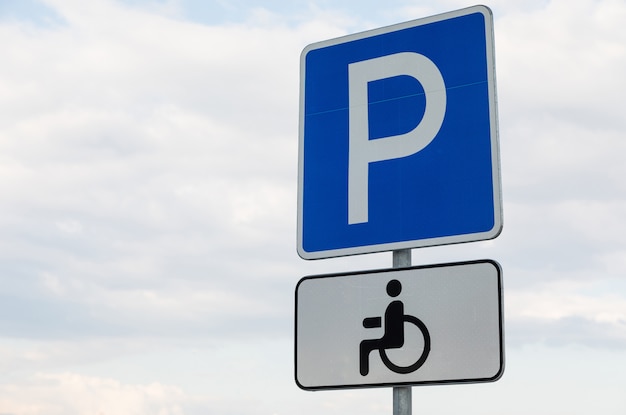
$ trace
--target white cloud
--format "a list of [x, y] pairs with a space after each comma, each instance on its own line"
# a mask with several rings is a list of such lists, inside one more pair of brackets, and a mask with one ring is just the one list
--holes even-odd
[[[5, 257], [29, 263], [30, 280], [39, 294], [89, 308], [91, 317], [132, 313], [140, 321], [155, 313], [173, 319], [254, 310], [277, 313], [250, 296], [264, 285], [256, 274], [287, 282], [299, 270], [294, 250], [298, 61], [300, 49], [309, 42], [343, 34], [348, 26], [361, 24], [325, 9], [312, 9], [314, 17], [294, 26], [282, 24], [280, 16], [258, 8], [245, 24], [207, 26], [173, 19], [167, 14], [100, 0], [88, 8], [77, 2], [50, 1], [66, 24], [40, 28], [13, 23], [3, 25], [3, 52], [11, 64], [0, 69], [5, 97], [1, 104], [6, 113], [0, 133], [2, 154], [0, 189], [6, 197], [4, 227], [11, 240], [5, 247]], [[621, 251], [623, 205], [622, 120], [614, 115], [624, 99], [619, 92], [626, 64], [618, 18], [624, 9], [616, 2], [584, 3], [574, 8], [565, 1], [521, 7], [494, 5], [501, 113], [505, 214], [505, 228], [500, 249], [517, 269], [592, 267], [608, 252]], [[228, 279], [245, 284], [235, 292]]]
[[127, 333], [186, 337], [236, 335], [239, 330], [231, 321], [246, 320], [255, 327], [247, 331], [274, 333], [276, 326], [289, 327], [280, 321], [291, 313], [291, 287], [300, 275], [294, 246], [299, 51], [307, 42], [344, 33], [345, 19], [324, 11], [294, 27], [281, 23], [280, 17], [260, 11], [253, 13], [251, 23], [208, 26], [172, 19], [162, 10], [156, 14], [137, 7], [131, 9], [114, 2], [98, 1], [91, 8], [72, 1], [50, 1], [65, 24], [40, 27], [18, 22], [1, 25], [0, 30], [7, 40], [0, 48], [11, 63], [0, 68], [0, 107], [5, 115], [0, 122], [0, 193], [4, 194], [0, 259], [5, 262], [3, 278], [21, 281], [2, 290], [16, 300], [3, 302], [7, 311], [26, 310], [20, 320], [4, 318], [10, 335], [81, 338], [102, 330], [111, 335]]
[[[0, 385], [0, 407], [3, 412], [14, 415], [74, 415], [93, 414], [104, 415], [109, 414], [182, 415], [185, 411], [184, 407], [186, 403], [193, 402], [193, 398], [186, 396], [179, 388], [158, 383], [142, 384], [125, 384], [113, 379], [101, 378], [70, 373], [38, 373], [26, 383], [19, 386], [9, 385]], [[34, 401], [35, 396], [38, 400]]]
[[[176, 415], [211, 405], [196, 401], [178, 382], [154, 381], [171, 375], [150, 372], [151, 380], [95, 373], [111, 363], [165, 353], [175, 361], [186, 359], [190, 344], [205, 352], [218, 346], [221, 351], [199, 360], [225, 374], [241, 352], [251, 354], [220, 383], [236, 382], [236, 375], [247, 376], [273, 395], [275, 384], [294, 386], [290, 376], [293, 290], [303, 275], [390, 266], [390, 253], [312, 262], [301, 261], [295, 254], [296, 182], [299, 53], [306, 44], [389, 23], [398, 16], [409, 19], [466, 5], [456, 1], [390, 9], [379, 16], [307, 4], [288, 17], [269, 7], [248, 10], [238, 22], [208, 25], [185, 21], [177, 3], [127, 6], [111, 1], [52, 0], [46, 3], [61, 17], [45, 27], [14, 20], [0, 22], [0, 113], [0, 329], [0, 367], [9, 380], [0, 387], [0, 413], [20, 414], [157, 413]], [[626, 344], [623, 280], [626, 271], [624, 233], [625, 197], [624, 130], [626, 39], [622, 26], [626, 9], [621, 1], [494, 2], [505, 216], [504, 234], [494, 241], [413, 251], [414, 264], [492, 257], [504, 265], [507, 342], [514, 346], [551, 340], [623, 350]], [[320, 407], [338, 413], [364, 400], [352, 394], [323, 398]], [[240, 406], [248, 413], [280, 412], [258, 395]], [[280, 382], [270, 375], [264, 359], [282, 362]], [[227, 410], [239, 400], [231, 395], [213, 406]], [[283, 341], [282, 349], [256, 343], [267, 339]], [[246, 373], [246, 364], [261, 365], [261, 373]], [[183, 370], [171, 369], [173, 377], [200, 362], [188, 362]], [[381, 410], [367, 400], [367, 411]], [[11, 385], [9, 377], [17, 373], [20, 380]]]
[[[593, 291], [593, 283], [574, 283], [557, 281], [547, 283], [530, 291], [514, 291], [507, 296], [508, 314], [513, 320], [528, 318], [543, 320], [557, 320], [570, 317], [577, 317], [600, 323], [607, 323], [620, 326], [626, 324], [626, 299], [617, 293], [599, 295]], [[591, 291], [594, 295], [585, 294]]]

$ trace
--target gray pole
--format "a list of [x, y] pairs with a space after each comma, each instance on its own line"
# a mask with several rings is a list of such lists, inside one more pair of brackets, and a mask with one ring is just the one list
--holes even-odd
[[[412, 391], [410, 386], [408, 387], [393, 387], [393, 415], [412, 415]], [[393, 250], [393, 268], [411, 267], [411, 249]]]

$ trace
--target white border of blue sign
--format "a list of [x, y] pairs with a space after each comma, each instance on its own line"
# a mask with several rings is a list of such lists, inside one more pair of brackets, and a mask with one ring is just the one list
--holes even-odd
[[[318, 259], [395, 250], [468, 242], [492, 239], [498, 236], [502, 229], [502, 205], [498, 133], [497, 110], [493, 32], [493, 17], [490, 9], [485, 6], [474, 6], [468, 8], [372, 30], [312, 44], [306, 47], [301, 54], [300, 80], [300, 113], [299, 136], [298, 198], [297, 249], [299, 255], [304, 259]], [[305, 94], [306, 56], [311, 51], [405, 29], [442, 21], [480, 12], [484, 16], [485, 26], [489, 112], [493, 193], [493, 212], [494, 220], [493, 227], [487, 231], [483, 232], [459, 234], [415, 240], [405, 240], [397, 242], [372, 244], [311, 251], [305, 251], [303, 238], [304, 216], [303, 210], [304, 186], [304, 176]]]

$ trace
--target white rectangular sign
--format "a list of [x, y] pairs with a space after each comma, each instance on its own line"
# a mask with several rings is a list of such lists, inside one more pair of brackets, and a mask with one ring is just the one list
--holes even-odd
[[495, 381], [502, 376], [504, 363], [501, 267], [494, 260], [476, 261], [382, 270], [312, 276], [301, 279], [296, 289], [295, 344], [295, 375], [297, 386], [308, 390], [387, 386]]

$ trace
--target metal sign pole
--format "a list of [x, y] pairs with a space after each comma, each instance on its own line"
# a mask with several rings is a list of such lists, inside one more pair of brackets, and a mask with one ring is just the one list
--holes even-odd
[[[393, 415], [412, 415], [412, 390], [410, 386], [408, 387], [393, 387]], [[411, 266], [411, 249], [393, 250], [393, 268], [402, 268]]]

